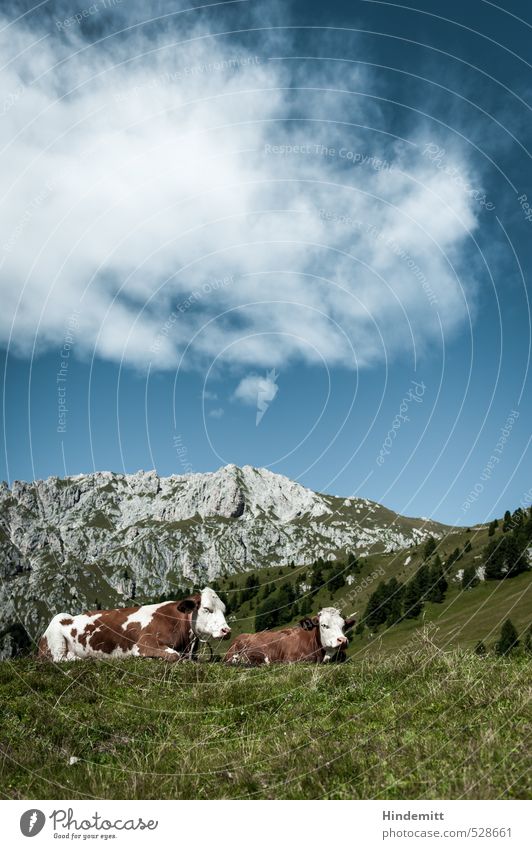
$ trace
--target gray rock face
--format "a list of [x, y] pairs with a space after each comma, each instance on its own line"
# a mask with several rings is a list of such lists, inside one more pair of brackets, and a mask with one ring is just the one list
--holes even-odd
[[19, 623], [35, 639], [55, 612], [76, 612], [97, 606], [120, 606], [129, 602], [133, 593], [138, 601], [170, 593], [185, 581], [202, 583], [224, 574], [274, 564], [307, 563], [322, 555], [325, 559], [355, 548], [361, 555], [371, 550], [391, 550], [407, 547], [431, 534], [439, 536], [444, 528], [436, 523], [402, 517], [366, 499], [345, 499], [319, 494], [269, 470], [229, 465], [213, 473], [159, 477], [155, 471], [125, 475], [106, 472], [29, 483], [14, 481], [11, 490], [4, 483], [0, 485], [0, 632]]

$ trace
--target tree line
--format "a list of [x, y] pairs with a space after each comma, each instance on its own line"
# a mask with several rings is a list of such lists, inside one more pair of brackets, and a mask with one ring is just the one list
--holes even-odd
[[448, 586], [447, 575], [451, 567], [463, 554], [456, 548], [444, 564], [440, 556], [436, 551], [436, 540], [430, 535], [425, 544], [423, 550], [423, 561], [410, 580], [404, 583], [393, 577], [386, 582], [381, 582], [368, 600], [359, 628], [359, 634], [365, 626], [373, 630], [382, 625], [390, 627], [405, 619], [418, 618], [426, 601], [440, 603], [444, 601]]
[[515, 576], [530, 569], [528, 550], [532, 543], [532, 507], [526, 511], [519, 507], [512, 515], [508, 510], [504, 515], [501, 534], [496, 535], [498, 523], [496, 519], [489, 526], [489, 535], [493, 537], [484, 550], [485, 580], [497, 580]]

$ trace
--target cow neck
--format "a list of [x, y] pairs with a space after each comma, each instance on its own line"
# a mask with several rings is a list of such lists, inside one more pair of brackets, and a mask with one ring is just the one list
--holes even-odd
[[194, 646], [197, 638], [192, 625], [192, 613], [178, 614], [177, 618], [174, 620], [172, 640], [174, 649], [182, 655], [190, 655], [194, 649]]
[[195, 610], [190, 613], [189, 627], [188, 630], [188, 637], [189, 641], [185, 649], [184, 653], [187, 654], [191, 659], [196, 648], [199, 638], [194, 629], [193, 620], [194, 622]]
[[313, 643], [310, 655], [315, 656], [317, 660], [323, 660], [325, 656], [325, 650], [322, 646], [321, 641], [320, 629], [319, 624], [309, 632], [312, 636]]

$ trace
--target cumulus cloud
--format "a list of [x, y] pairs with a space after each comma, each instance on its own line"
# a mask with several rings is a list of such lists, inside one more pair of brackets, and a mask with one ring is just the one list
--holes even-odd
[[241, 379], [234, 393], [233, 397], [237, 400], [249, 405], [256, 405], [260, 397], [269, 402], [273, 400], [278, 390], [278, 386], [276, 380], [278, 375], [273, 370], [264, 375], [250, 374]]
[[251, 373], [242, 378], [237, 387], [233, 395], [233, 399], [256, 407], [256, 424], [259, 424], [269, 406], [276, 396], [279, 388], [277, 382], [278, 374], [275, 369], [271, 369], [265, 375], [260, 375]]
[[[417, 352], [463, 323], [475, 280], [460, 278], [460, 262], [479, 210], [474, 198], [426, 155], [416, 127], [412, 127], [412, 143], [338, 126], [334, 121], [345, 114], [346, 98], [332, 90], [356, 88], [359, 73], [339, 66], [326, 72], [307, 65], [304, 86], [327, 89], [327, 93], [302, 94], [306, 114], [321, 121], [297, 122], [299, 100], [290, 89], [290, 67], [270, 60], [267, 37], [258, 55], [243, 42], [204, 37], [205, 31], [186, 28], [178, 16], [170, 25], [89, 44], [80, 24], [63, 28], [22, 18], [15, 23], [2, 19], [2, 72], [4, 145], [0, 161], [4, 190], [0, 206], [0, 285], [3, 307], [0, 317], [0, 340], [22, 355], [60, 347], [70, 316], [78, 315], [75, 352], [154, 369], [174, 368], [186, 350], [183, 366], [202, 369], [216, 357], [244, 369], [271, 368], [296, 359], [361, 367], [416, 347]], [[256, 404], [259, 375], [254, 373], [241, 380], [235, 398]], [[378, 110], [361, 99], [353, 109], [353, 123], [364, 124], [364, 109]], [[470, 165], [457, 154], [447, 154], [454, 166], [472, 179]]]

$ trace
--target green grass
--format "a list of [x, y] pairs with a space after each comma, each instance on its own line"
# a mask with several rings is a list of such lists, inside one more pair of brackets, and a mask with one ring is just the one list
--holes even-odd
[[408, 653], [376, 654], [334, 666], [293, 665], [254, 669], [228, 668], [221, 664], [176, 664], [142, 660], [51, 664], [25, 659], [0, 663], [1, 750], [0, 791], [4, 798], [329, 798], [342, 799], [357, 798], [530, 798], [532, 775], [527, 737], [532, 727], [529, 700], [531, 661], [524, 655], [503, 659], [460, 651], [442, 652], [425, 637], [417, 640]]

